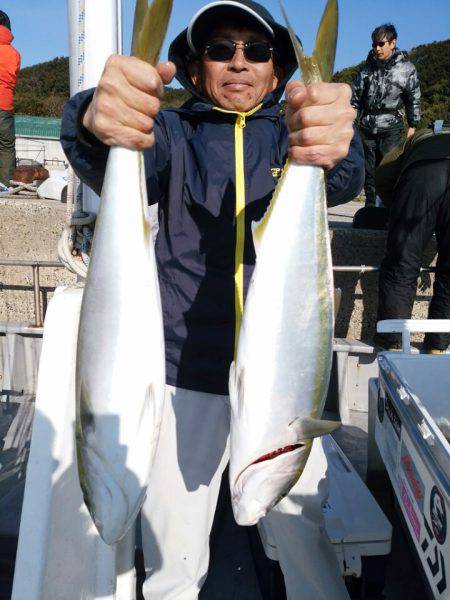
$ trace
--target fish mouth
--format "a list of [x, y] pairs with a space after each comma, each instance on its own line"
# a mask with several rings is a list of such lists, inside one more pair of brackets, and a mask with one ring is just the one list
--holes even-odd
[[303, 444], [299, 443], [282, 447], [261, 456], [241, 471], [238, 476], [230, 479], [232, 504], [236, 522], [240, 525], [254, 525], [272, 509], [289, 491], [301, 475], [309, 453], [308, 443]]
[[289, 445], [278, 449], [263, 455], [251, 463], [251, 465], [257, 464], [266, 461], [273, 459], [279, 456], [293, 451], [305, 445], [298, 442], [298, 444]]

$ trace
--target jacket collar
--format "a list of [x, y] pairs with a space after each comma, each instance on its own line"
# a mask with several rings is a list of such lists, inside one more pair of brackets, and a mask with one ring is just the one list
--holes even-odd
[[405, 53], [397, 48], [394, 49], [392, 56], [386, 61], [382, 61], [378, 60], [373, 50], [370, 51], [367, 57], [367, 61], [371, 66], [372, 68], [377, 69], [383, 68], [388, 69], [398, 62], [406, 59]]

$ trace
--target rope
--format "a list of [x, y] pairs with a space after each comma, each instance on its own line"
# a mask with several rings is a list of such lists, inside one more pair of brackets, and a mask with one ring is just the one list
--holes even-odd
[[[83, 212], [83, 196], [82, 185], [70, 165], [68, 171], [67, 201], [66, 212], [66, 223], [58, 244], [58, 256], [67, 269], [82, 278], [86, 278], [89, 262], [89, 257], [96, 214]], [[85, 0], [78, 0], [78, 50], [77, 55], [78, 71], [77, 86], [79, 92], [84, 86], [85, 42]]]
[[71, 220], [65, 227], [58, 243], [58, 256], [65, 267], [80, 277], [85, 278], [87, 274], [91, 246], [93, 235], [93, 227], [96, 217], [95, 213], [73, 213]]

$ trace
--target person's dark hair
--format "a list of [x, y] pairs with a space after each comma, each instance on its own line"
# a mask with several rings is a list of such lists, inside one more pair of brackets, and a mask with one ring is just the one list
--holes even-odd
[[380, 41], [384, 37], [386, 37], [387, 41], [391, 42], [395, 39], [397, 39], [397, 32], [393, 24], [389, 23], [386, 23], [375, 28], [371, 35], [373, 41]]
[[11, 30], [10, 20], [7, 14], [0, 10], [0, 25], [2, 25], [6, 27], [7, 29]]

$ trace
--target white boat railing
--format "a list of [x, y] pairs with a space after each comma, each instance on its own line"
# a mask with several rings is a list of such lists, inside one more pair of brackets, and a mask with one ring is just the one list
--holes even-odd
[[428, 320], [412, 319], [390, 319], [377, 322], [377, 331], [380, 333], [402, 333], [402, 348], [404, 353], [411, 353], [410, 334], [413, 333], [446, 333], [450, 332], [450, 319], [432, 319]]
[[[29, 327], [42, 328], [44, 316], [41, 299], [40, 268], [63, 268], [65, 265], [58, 261], [20, 260], [22, 259], [0, 259], [0, 266], [19, 267], [31, 267], [33, 274], [34, 306], [34, 324]], [[333, 266], [333, 272], [357, 273], [361, 275], [380, 271], [380, 266], [360, 265], [345, 266]], [[422, 267], [420, 272], [435, 272], [435, 267]]]
[[43, 314], [41, 300], [40, 269], [43, 268], [61, 268], [65, 266], [61, 263], [56, 261], [18, 260], [20, 259], [0, 259], [0, 266], [23, 267], [31, 267], [33, 274], [34, 306], [34, 323], [33, 327], [40, 328], [43, 326]]

